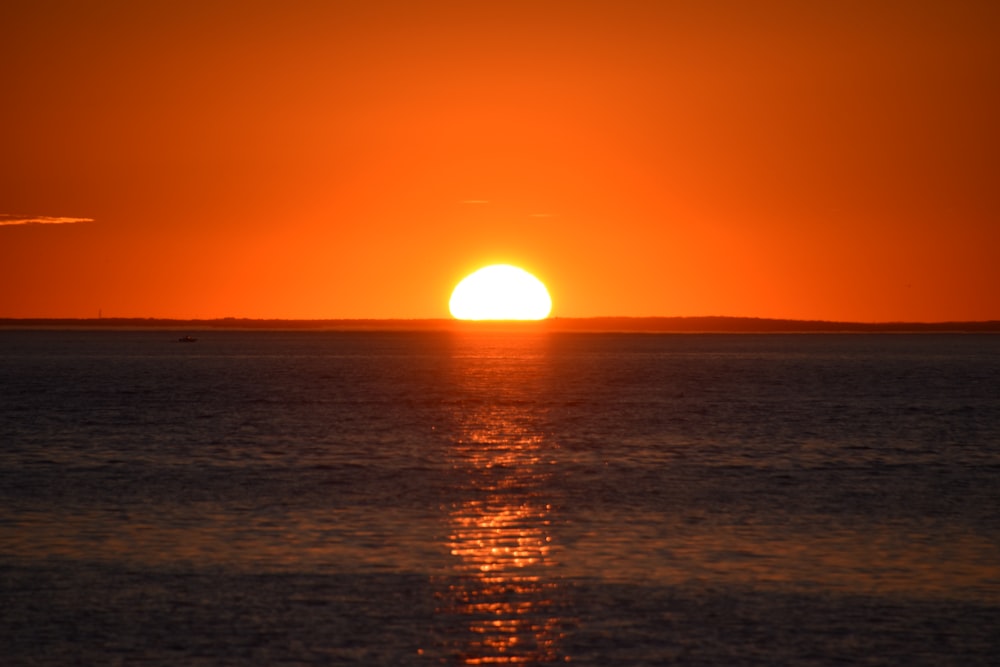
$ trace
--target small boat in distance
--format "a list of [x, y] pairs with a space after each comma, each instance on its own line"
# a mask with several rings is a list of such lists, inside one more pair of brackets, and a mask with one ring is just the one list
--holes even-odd
[[198, 339], [194, 337], [187, 335], [184, 336], [178, 339], [179, 342], [188, 343], [192, 343], [197, 341]]

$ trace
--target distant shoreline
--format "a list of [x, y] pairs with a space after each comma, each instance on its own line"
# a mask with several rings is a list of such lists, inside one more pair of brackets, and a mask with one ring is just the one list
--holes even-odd
[[500, 321], [470, 322], [443, 318], [435, 319], [262, 319], [240, 318], [195, 319], [139, 318], [0, 318], [0, 329], [166, 329], [200, 331], [211, 330], [284, 330], [359, 331], [464, 331], [583, 332], [708, 333], [1000, 333], [1000, 320], [952, 322], [848, 322], [712, 316], [708, 317], [616, 317], [554, 318], [533, 322]]

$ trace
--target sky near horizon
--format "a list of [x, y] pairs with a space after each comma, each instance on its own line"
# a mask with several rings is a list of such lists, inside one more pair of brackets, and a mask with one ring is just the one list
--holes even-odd
[[452, 2], [187, 0], [99, 1], [6, 0], [0, 4], [0, 80], [3, 159], [0, 168], [0, 317], [126, 317], [447, 318], [449, 293], [461, 278], [484, 265], [501, 262], [528, 269], [549, 287], [555, 316], [740, 316], [862, 321], [1000, 320], [1000, 2], [716, 2], [560, 1]]

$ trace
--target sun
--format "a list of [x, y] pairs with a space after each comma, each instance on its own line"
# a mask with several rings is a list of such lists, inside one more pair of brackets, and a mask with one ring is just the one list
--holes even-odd
[[463, 279], [455, 288], [450, 298], [449, 307], [452, 316], [460, 320], [540, 320], [548, 317], [552, 307], [551, 298], [544, 284], [530, 273], [515, 266], [500, 264], [482, 268]]

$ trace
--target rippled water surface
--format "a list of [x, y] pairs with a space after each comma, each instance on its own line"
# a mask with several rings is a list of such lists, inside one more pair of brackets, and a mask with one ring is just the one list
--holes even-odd
[[189, 345], [165, 331], [0, 331], [0, 650], [5, 664], [296, 665], [513, 664], [652, 665], [995, 664], [1000, 636], [1000, 337], [985, 335], [707, 335], [475, 333], [203, 332]]

